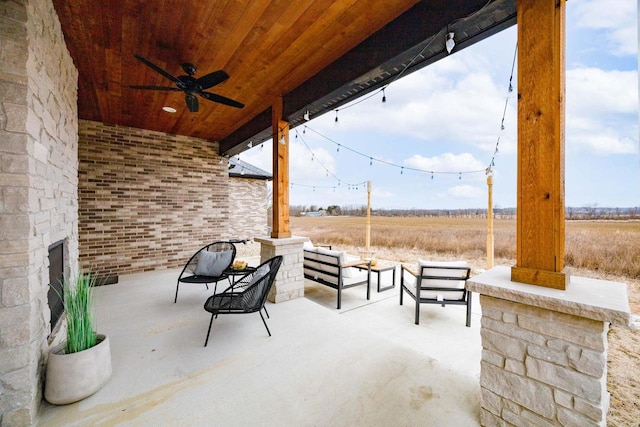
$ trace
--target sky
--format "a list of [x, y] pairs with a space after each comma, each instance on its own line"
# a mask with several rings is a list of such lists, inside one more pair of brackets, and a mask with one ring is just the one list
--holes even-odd
[[[391, 83], [383, 94], [379, 93], [310, 120], [290, 132], [290, 206], [364, 206], [367, 202], [366, 181], [371, 181], [371, 206], [375, 209], [449, 209], [486, 208], [488, 195], [485, 170], [493, 162], [493, 200], [495, 208], [515, 207], [517, 192], [517, 63], [512, 77], [513, 92], [508, 91], [517, 40], [517, 27], [512, 27]], [[636, 0], [571, 0], [566, 3], [566, 106], [565, 139], [565, 205], [573, 207], [640, 207], [640, 169], [638, 85], [638, 13]], [[271, 172], [271, 140], [240, 154], [241, 159]]]

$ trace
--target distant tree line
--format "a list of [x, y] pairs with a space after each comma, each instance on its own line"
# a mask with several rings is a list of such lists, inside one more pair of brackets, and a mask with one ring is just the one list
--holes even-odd
[[[487, 218], [487, 209], [476, 208], [466, 209], [421, 209], [412, 208], [408, 209], [371, 209], [371, 216], [400, 217], [450, 217], [473, 218]], [[597, 205], [580, 207], [567, 207], [565, 211], [565, 219], [570, 220], [582, 220], [605, 219], [617, 220], [632, 219], [640, 219], [640, 207], [620, 208], [597, 207]], [[330, 205], [325, 208], [317, 205], [290, 205], [290, 216], [366, 216], [366, 205], [350, 205], [346, 206]], [[516, 215], [516, 208], [503, 208], [496, 206], [493, 210], [495, 219], [514, 219]]]

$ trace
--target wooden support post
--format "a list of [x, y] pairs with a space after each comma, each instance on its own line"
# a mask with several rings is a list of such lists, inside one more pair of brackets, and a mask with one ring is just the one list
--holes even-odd
[[518, 7], [518, 155], [516, 264], [510, 272], [513, 281], [565, 290], [570, 277], [564, 270], [565, 241], [564, 192], [564, 124], [565, 94], [565, 0], [518, 0]]
[[371, 220], [370, 216], [371, 204], [371, 181], [367, 181], [367, 212], [366, 221], [365, 244], [365, 251], [370, 252], [370, 238]]
[[272, 107], [273, 160], [273, 216], [271, 238], [291, 238], [289, 208], [289, 123], [282, 120], [283, 108], [282, 96], [274, 100]]
[[492, 180], [492, 176], [493, 172], [489, 169], [487, 175], [488, 197], [488, 201], [487, 218], [488, 222], [487, 239], [487, 269], [493, 268], [494, 264], [494, 237], [493, 214], [492, 187], [493, 185]]

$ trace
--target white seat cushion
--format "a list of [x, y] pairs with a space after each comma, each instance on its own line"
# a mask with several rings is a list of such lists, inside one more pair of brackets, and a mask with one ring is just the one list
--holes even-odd
[[[429, 287], [438, 288], [453, 288], [463, 290], [465, 289], [465, 280], [467, 273], [466, 269], [467, 263], [463, 261], [445, 262], [436, 262], [432, 261], [418, 260], [418, 274], [422, 276], [421, 283], [421, 290], [420, 294], [421, 298], [435, 299], [440, 300], [464, 300], [464, 293], [456, 291], [428, 291]], [[425, 276], [438, 277], [452, 277], [456, 278], [460, 277], [461, 280], [440, 279], [426, 279]], [[417, 280], [412, 283], [413, 292], [415, 292]], [[441, 268], [444, 267], [460, 267], [459, 269], [453, 268]]]

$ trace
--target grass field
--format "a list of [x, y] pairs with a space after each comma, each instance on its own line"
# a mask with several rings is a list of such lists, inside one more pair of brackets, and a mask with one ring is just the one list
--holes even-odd
[[[466, 260], [475, 271], [486, 268], [487, 219], [469, 218], [386, 217], [373, 216], [371, 220], [371, 247], [376, 250], [375, 258], [414, 264], [418, 258], [438, 260]], [[581, 221], [566, 221], [565, 246], [565, 265], [571, 268], [571, 275], [627, 282], [632, 313], [640, 313], [640, 221]], [[611, 395], [611, 404], [607, 420], [609, 426], [640, 426], [640, 377], [638, 368], [640, 361], [640, 330], [612, 326], [608, 335], [609, 340], [607, 388]], [[309, 237], [312, 242], [332, 244], [333, 248], [357, 254], [359, 249], [365, 246], [365, 233], [366, 221], [365, 217], [291, 217], [291, 228], [294, 235]], [[494, 220], [494, 243], [495, 265], [514, 265], [516, 257], [516, 220]]]
[[[378, 250], [378, 257], [385, 258], [382, 254], [392, 255], [390, 259], [402, 262], [410, 262], [417, 251], [425, 256], [434, 255], [441, 257], [462, 257], [475, 260], [486, 259], [487, 223], [486, 219], [473, 218], [379, 217], [373, 216], [371, 220], [371, 246]], [[640, 278], [640, 221], [567, 221], [566, 226], [566, 250], [565, 265], [580, 270], [588, 270], [602, 274], [636, 279]], [[365, 217], [291, 217], [291, 225], [293, 234], [309, 237], [313, 242], [324, 242], [339, 246], [356, 248], [365, 246]], [[516, 257], [516, 220], [494, 220], [494, 254], [497, 259], [513, 265]]]

